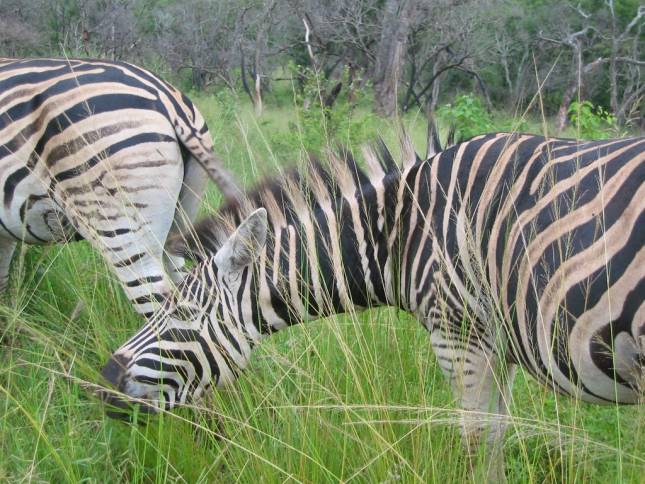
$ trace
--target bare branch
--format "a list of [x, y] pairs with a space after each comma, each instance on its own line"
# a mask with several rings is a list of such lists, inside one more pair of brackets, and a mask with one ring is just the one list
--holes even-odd
[[308, 17], [306, 12], [302, 19], [303, 23], [305, 27], [305, 44], [307, 48], [307, 51], [311, 61], [314, 68], [315, 69], [317, 65], [315, 56], [314, 55], [310, 40], [312, 31]]
[[561, 45], [566, 45], [571, 47], [575, 49], [579, 49], [579, 41], [580, 37], [587, 35], [591, 31], [597, 30], [591, 26], [586, 26], [585, 28], [579, 31], [572, 33], [568, 35], [562, 39], [556, 39], [545, 37], [540, 31], [538, 38], [545, 41]]
[[614, 61], [627, 63], [640, 66], [645, 66], [645, 61], [642, 61], [628, 57], [616, 57]]
[[645, 15], [645, 5], [641, 5], [638, 9], [636, 15], [630, 22], [626, 27], [622, 34], [619, 36], [618, 41], [622, 43], [629, 33], [639, 22]]
[[[574, 7], [575, 6], [569, 5], [569, 7], [570, 7], [574, 10], [582, 17], [586, 20], [590, 18], [591, 14], [588, 13], [583, 10], [580, 3], [578, 3], [578, 5]], [[611, 1], [613, 0], [608, 0]]]

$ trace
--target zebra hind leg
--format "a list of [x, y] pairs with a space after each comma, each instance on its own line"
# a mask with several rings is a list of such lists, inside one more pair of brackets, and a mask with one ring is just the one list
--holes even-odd
[[172, 288], [172, 282], [165, 271], [163, 246], [172, 220], [170, 216], [164, 216], [164, 212], [168, 213], [172, 206], [163, 206], [165, 200], [160, 198], [158, 203], [160, 216], [132, 222], [124, 216], [121, 220], [121, 225], [116, 225], [109, 237], [105, 236], [95, 230], [80, 226], [79, 231], [95, 248], [99, 250], [119, 280], [127, 296], [136, 311], [146, 317], [151, 316]]
[[[184, 156], [184, 176], [172, 225], [168, 235], [169, 240], [174, 238], [185, 239], [192, 237], [193, 225], [206, 190], [208, 179], [208, 175], [193, 156]], [[178, 284], [185, 275], [185, 262], [184, 258], [165, 250], [164, 259], [165, 268], [174, 284]]]
[[12, 239], [0, 238], [0, 293], [4, 293], [6, 291], [8, 284], [10, 266], [17, 243], [17, 241]]
[[[466, 343], [458, 336], [450, 335], [440, 330], [434, 330], [431, 334], [433, 348], [444, 374], [449, 380], [454, 396], [461, 408], [460, 424], [463, 443], [472, 472], [484, 472], [485, 482], [505, 482], [503, 447], [505, 431], [508, 425], [512, 383], [516, 369], [516, 365], [508, 363], [497, 356], [495, 352], [481, 344], [470, 342]], [[480, 452], [483, 452], [480, 464], [476, 466]]]
[[[123, 150], [109, 160], [109, 170], [103, 178], [99, 187], [94, 187], [94, 181], [89, 177], [83, 180], [89, 188], [83, 198], [75, 198], [65, 205], [67, 216], [80, 234], [99, 250], [121, 283], [124, 291], [138, 313], [147, 317], [154, 313], [172, 289], [173, 284], [164, 267], [164, 247], [175, 216], [178, 198], [182, 187], [183, 167], [179, 147], [173, 144], [152, 145], [135, 151]], [[66, 200], [65, 187], [60, 185], [62, 204]], [[98, 208], [90, 210], [85, 208], [85, 204]]]
[[[8, 285], [10, 266], [17, 243], [16, 241], [12, 239], [0, 238], [0, 293], [5, 293]], [[0, 343], [5, 339], [5, 335], [8, 331], [6, 318], [0, 318]]]

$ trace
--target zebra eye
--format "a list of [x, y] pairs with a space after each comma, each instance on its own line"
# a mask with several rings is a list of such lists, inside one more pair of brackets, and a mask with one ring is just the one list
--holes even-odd
[[200, 313], [199, 308], [186, 304], [178, 304], [175, 308], [170, 315], [173, 319], [184, 321], [193, 321], [197, 319]]

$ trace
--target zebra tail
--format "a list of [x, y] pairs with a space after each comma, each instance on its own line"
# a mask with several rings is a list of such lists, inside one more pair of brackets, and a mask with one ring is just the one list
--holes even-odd
[[222, 193], [227, 202], [240, 202], [243, 198], [243, 192], [234, 176], [225, 168], [223, 162], [215, 153], [213, 145], [208, 128], [200, 113], [192, 106], [196, 120], [191, 127], [184, 122], [179, 115], [174, 122], [175, 131], [182, 144], [218, 187]]
[[208, 174], [209, 176], [218, 187], [222, 193], [226, 201], [231, 203], [243, 201], [243, 192], [238, 182], [231, 172], [225, 168], [222, 161], [212, 152], [209, 159], [203, 162], [198, 158], [194, 158]]

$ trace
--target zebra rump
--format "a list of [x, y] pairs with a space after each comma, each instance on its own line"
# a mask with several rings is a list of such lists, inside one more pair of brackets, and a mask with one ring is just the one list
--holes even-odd
[[169, 233], [177, 234], [189, 230], [210, 175], [228, 199], [238, 196], [237, 187], [214, 153], [207, 125], [199, 112], [186, 96], [148, 71], [128, 63], [74, 59], [0, 59], [0, 183], [2, 198], [0, 206], [0, 290], [6, 286], [11, 258], [18, 241], [38, 244], [85, 238], [98, 250], [115, 273], [137, 312], [150, 315], [161, 298], [170, 291], [173, 279], [180, 280], [181, 259], [164, 257], [164, 245]]

